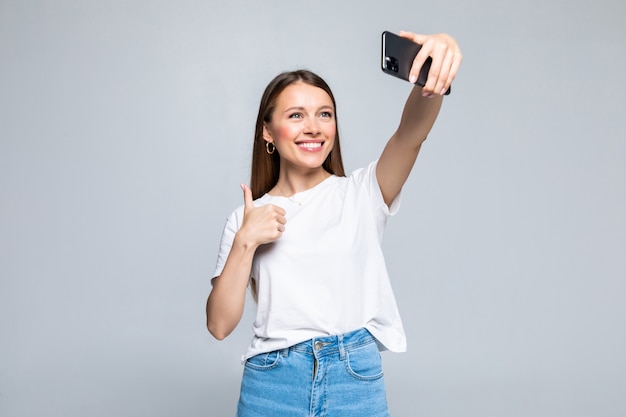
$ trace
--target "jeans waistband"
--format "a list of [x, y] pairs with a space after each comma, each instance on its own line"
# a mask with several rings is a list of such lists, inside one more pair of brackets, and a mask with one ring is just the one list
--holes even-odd
[[310, 354], [319, 357], [339, 353], [342, 358], [346, 350], [353, 349], [370, 343], [374, 343], [376, 340], [367, 329], [362, 328], [354, 331], [338, 335], [318, 337], [296, 344], [283, 350], [283, 355], [287, 355], [289, 351], [295, 351]]

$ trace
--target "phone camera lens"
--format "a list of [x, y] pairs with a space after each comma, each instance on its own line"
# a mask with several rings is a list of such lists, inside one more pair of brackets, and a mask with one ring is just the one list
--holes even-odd
[[385, 66], [387, 70], [397, 73], [398, 71], [398, 60], [395, 58], [390, 56], [386, 56], [385, 59]]

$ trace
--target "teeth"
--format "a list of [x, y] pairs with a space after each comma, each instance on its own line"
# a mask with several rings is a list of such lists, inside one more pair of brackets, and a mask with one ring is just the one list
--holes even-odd
[[308, 149], [312, 149], [319, 148], [322, 146], [322, 143], [316, 142], [318, 143], [301, 143], [297, 145]]

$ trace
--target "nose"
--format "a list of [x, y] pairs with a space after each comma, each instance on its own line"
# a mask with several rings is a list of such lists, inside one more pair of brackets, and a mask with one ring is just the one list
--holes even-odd
[[316, 135], [321, 132], [316, 118], [308, 118], [306, 123], [305, 125], [305, 129], [304, 133], [310, 134], [312, 135]]

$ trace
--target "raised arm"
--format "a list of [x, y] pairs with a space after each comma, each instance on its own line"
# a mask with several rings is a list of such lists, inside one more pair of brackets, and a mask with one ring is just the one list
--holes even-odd
[[408, 97], [404, 108], [399, 126], [386, 145], [379, 159], [377, 167], [377, 177], [381, 191], [385, 201], [389, 205], [398, 194], [406, 181], [413, 167], [422, 144], [426, 139], [437, 117], [443, 101], [443, 95], [450, 86], [456, 75], [462, 59], [460, 50], [455, 40], [447, 34], [425, 35], [420, 35], [409, 32], [402, 32], [398, 34], [423, 46], [412, 64], [410, 81], [415, 81], [421, 67], [428, 57], [433, 58], [427, 81], [424, 87], [415, 86]]

